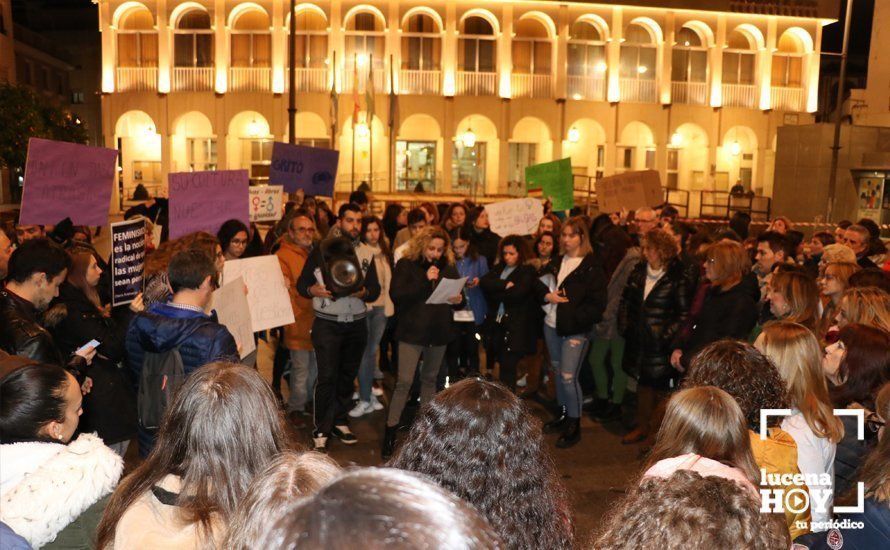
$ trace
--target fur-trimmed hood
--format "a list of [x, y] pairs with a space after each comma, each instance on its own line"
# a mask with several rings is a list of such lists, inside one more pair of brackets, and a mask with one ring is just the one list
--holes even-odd
[[0, 445], [0, 478], [7, 486], [0, 498], [0, 519], [37, 549], [54, 540], [60, 531], [73, 521], [88, 508], [115, 488], [123, 472], [123, 460], [94, 434], [82, 434], [68, 445], [52, 443], [31, 442]]

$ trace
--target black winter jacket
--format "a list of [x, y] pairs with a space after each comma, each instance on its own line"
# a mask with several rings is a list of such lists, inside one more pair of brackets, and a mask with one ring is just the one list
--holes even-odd
[[449, 265], [442, 261], [435, 263], [440, 268], [438, 281], [428, 281], [426, 274], [432, 264], [422, 260], [413, 260], [403, 257], [395, 266], [390, 287], [390, 296], [394, 304], [398, 321], [395, 332], [396, 341], [422, 346], [445, 346], [455, 338], [456, 332], [453, 319], [454, 311], [465, 307], [465, 299], [453, 306], [449, 304], [426, 304], [436, 285], [442, 278], [459, 279], [460, 275], [454, 265]]
[[[601, 320], [607, 299], [607, 282], [601, 260], [593, 253], [586, 255], [579, 266], [567, 276], [557, 290], [563, 290], [569, 301], [557, 305], [556, 331], [559, 336], [587, 335], [595, 324]], [[562, 262], [562, 257], [556, 257], [539, 274], [543, 276], [549, 274], [557, 278]], [[544, 297], [550, 290], [539, 280], [536, 286], [539, 304], [546, 304]]]
[[625, 337], [624, 369], [643, 385], [665, 389], [678, 373], [670, 364], [670, 357], [676, 345], [676, 339], [687, 318], [695, 286], [688, 276], [684, 263], [675, 257], [668, 265], [663, 275], [654, 286], [647, 297], [643, 298], [647, 275], [647, 262], [639, 261], [628, 278], [618, 313], [619, 330]]
[[[499, 322], [504, 331], [504, 342], [495, 342], [496, 347], [505, 346], [505, 351], [522, 354], [534, 353], [536, 349], [538, 326], [540, 324], [539, 307], [534, 297], [536, 278], [535, 269], [529, 265], [518, 266], [507, 278], [502, 280], [501, 276], [506, 266], [501, 262], [480, 279], [480, 285], [485, 295], [488, 307], [487, 322], [490, 326], [497, 324], [497, 315], [500, 305], [504, 304], [504, 314]], [[513, 283], [512, 288], [506, 289], [507, 283]]]
[[485, 257], [489, 266], [494, 266], [498, 253], [498, 247], [501, 237], [487, 228], [479, 232], [475, 228], [470, 228], [470, 241], [475, 247], [479, 254]]
[[682, 348], [684, 365], [688, 365], [695, 353], [709, 344], [724, 338], [747, 340], [757, 321], [760, 292], [756, 285], [751, 283], [751, 278], [743, 278], [742, 282], [726, 290], [712, 285], [708, 290], [700, 311], [694, 321], [688, 341]]

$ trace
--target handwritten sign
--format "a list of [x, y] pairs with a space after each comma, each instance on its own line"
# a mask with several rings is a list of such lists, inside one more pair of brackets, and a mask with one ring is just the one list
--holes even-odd
[[527, 235], [534, 233], [543, 214], [543, 205], [540, 200], [533, 198], [519, 198], [485, 205], [485, 210], [488, 214], [491, 230], [499, 235], [504, 236], [513, 234], [518, 235]]
[[249, 224], [248, 205], [248, 192], [249, 182], [247, 170], [231, 170], [229, 171], [213, 171], [186, 173], [174, 173], [169, 175], [170, 238], [174, 239], [196, 231], [205, 231], [215, 234], [224, 222], [231, 219], [236, 219]]
[[248, 291], [247, 297], [253, 333], [293, 323], [295, 320], [288, 291], [278, 258], [274, 254], [245, 259], [225, 261], [222, 280], [227, 283], [242, 276]]
[[212, 304], [218, 318], [218, 322], [226, 327], [232, 335], [240, 349], [240, 358], [243, 359], [257, 349], [253, 334], [249, 306], [245, 289], [245, 285], [243, 277], [237, 277], [213, 292]]
[[260, 222], [277, 221], [281, 219], [283, 215], [283, 187], [279, 185], [265, 185], [263, 186], [253, 186], [249, 187], [249, 216], [251, 222]]
[[143, 275], [145, 259], [145, 235], [146, 227], [144, 219], [140, 218], [111, 224], [110, 229], [112, 248], [111, 260], [112, 278], [112, 307], [130, 303], [143, 290]]
[[26, 225], [55, 224], [67, 217], [76, 225], [100, 226], [107, 223], [115, 177], [117, 150], [36, 138], [30, 138], [25, 171], [20, 223]]
[[524, 171], [528, 190], [542, 189], [542, 196], [550, 199], [552, 204], [552, 210], [557, 211], [571, 210], [574, 206], [574, 187], [570, 157], [559, 160], [527, 167]]
[[275, 185], [282, 185], [288, 193], [303, 189], [308, 194], [319, 196], [333, 196], [334, 187], [339, 159], [339, 152], [335, 150], [274, 142], [271, 160], [269, 183]]
[[622, 207], [632, 210], [646, 206], [655, 207], [664, 201], [659, 172], [652, 170], [627, 172], [599, 179], [595, 184], [596, 195], [600, 212], [612, 213], [620, 211]]

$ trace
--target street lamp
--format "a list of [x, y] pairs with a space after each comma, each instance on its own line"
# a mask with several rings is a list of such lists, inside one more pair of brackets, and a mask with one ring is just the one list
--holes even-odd
[[580, 138], [580, 131], [575, 127], [571, 127], [568, 132], [568, 141], [574, 144], [579, 142]]
[[252, 138], [256, 138], [260, 137], [261, 131], [261, 126], [255, 118], [247, 125], [247, 130], [248, 136]]
[[370, 128], [366, 122], [359, 122], [356, 127], [356, 133], [358, 137], [363, 139], [370, 136]]
[[674, 132], [671, 136], [670, 141], [671, 145], [676, 148], [682, 147], [683, 143], [683, 136], [678, 132]]
[[469, 148], [473, 148], [476, 143], [476, 135], [469, 126], [467, 131], [463, 133], [461, 137], [461, 141], [464, 147]]
[[736, 156], [736, 157], [740, 155], [741, 151], [741, 147], [740, 143], [736, 140], [732, 142], [731, 141], [729, 149], [731, 154], [731, 155]]

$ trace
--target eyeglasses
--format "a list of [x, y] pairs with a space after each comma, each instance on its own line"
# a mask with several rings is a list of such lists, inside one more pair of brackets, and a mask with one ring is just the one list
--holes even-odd
[[875, 413], [871, 413], [866, 420], [865, 424], [869, 431], [873, 433], [877, 433], [881, 428], [885, 427], [886, 423], [878, 417]]
[[298, 227], [293, 230], [297, 233], [309, 233], [313, 232], [314, 228], [310, 227]]
[[229, 242], [233, 245], [246, 245], [248, 242], [248, 240], [244, 239], [245, 240], [237, 239], [233, 239]]

